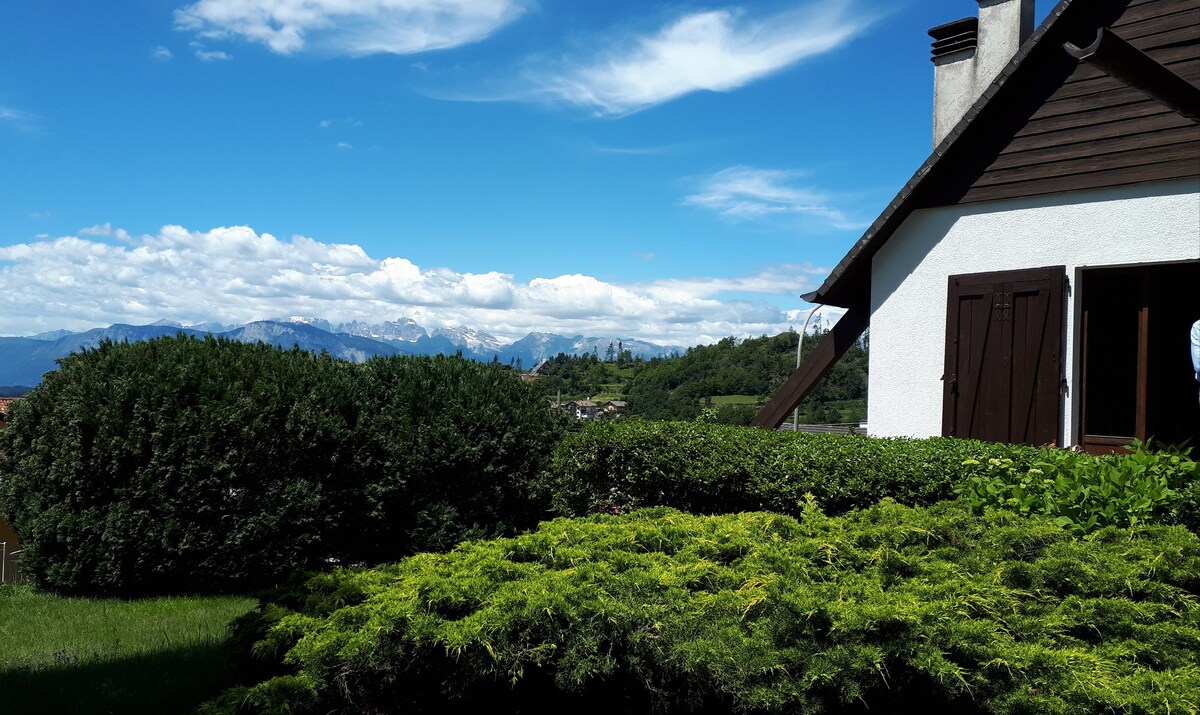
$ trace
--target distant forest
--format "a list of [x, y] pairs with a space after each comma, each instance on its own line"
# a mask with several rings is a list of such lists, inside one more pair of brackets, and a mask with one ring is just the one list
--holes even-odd
[[[628, 401], [629, 414], [648, 419], [693, 420], [698, 418], [726, 424], [749, 424], [760, 407], [783, 383], [794, 370], [797, 333], [792, 331], [775, 336], [741, 340], [726, 338], [713, 345], [693, 347], [681, 355], [647, 360], [632, 357], [619, 343], [613, 345], [601, 356], [598, 352], [581, 356], [560, 354], [549, 360], [549, 375], [541, 376], [535, 383], [547, 398]], [[847, 352], [799, 408], [800, 421], [807, 424], [861, 421], [866, 417], [868, 345], [866, 336]], [[803, 350], [805, 357], [825, 334], [819, 332], [806, 337]]]

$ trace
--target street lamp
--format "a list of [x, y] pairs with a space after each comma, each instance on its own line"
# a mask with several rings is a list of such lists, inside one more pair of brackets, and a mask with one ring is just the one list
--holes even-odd
[[[823, 305], [818, 305], [809, 311], [799, 335], [796, 354], [796, 369], [800, 368], [801, 360], [801, 350], [809, 322], [815, 313], [825, 306]], [[798, 432], [798, 403], [793, 411], [793, 432]]]

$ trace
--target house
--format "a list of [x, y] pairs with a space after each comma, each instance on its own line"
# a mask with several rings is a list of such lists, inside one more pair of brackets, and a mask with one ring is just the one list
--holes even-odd
[[628, 407], [627, 402], [619, 400], [611, 400], [606, 402], [605, 402], [602, 408], [602, 413], [606, 416], [614, 417], [622, 415], [626, 412]]
[[532, 369], [527, 372], [521, 374], [521, 379], [528, 381], [532, 381], [544, 376], [551, 374], [552, 370], [552, 366], [549, 360], [543, 359], [536, 364]]
[[564, 406], [568, 414], [580, 420], [592, 419], [596, 417], [600, 408], [596, 403], [590, 400], [576, 400], [566, 403]]
[[11, 406], [24, 398], [16, 397], [0, 397], [0, 430], [5, 426], [6, 416]]
[[1188, 329], [1200, 313], [1200, 0], [1062, 0], [1033, 32], [1033, 0], [979, 0], [979, 15], [933, 28], [934, 152], [807, 301], [848, 309], [839, 322], [756, 417], [756, 426], [776, 427], [869, 325], [871, 342], [868, 420], [871, 435], [920, 437], [941, 435], [1038, 444], [1078, 445], [1092, 452], [1112, 451], [1136, 438], [1180, 441], [1200, 435], [1197, 388], [1188, 358]]

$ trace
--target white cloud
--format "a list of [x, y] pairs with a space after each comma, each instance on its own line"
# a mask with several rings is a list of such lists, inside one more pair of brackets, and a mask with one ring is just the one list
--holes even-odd
[[0, 127], [7, 126], [22, 132], [35, 132], [40, 119], [36, 114], [9, 106], [0, 105]]
[[346, 150], [353, 149], [353, 145], [347, 142], [340, 141], [335, 144], [338, 149]]
[[10, 107], [0, 105], [0, 120], [19, 122], [33, 119], [35, 116], [30, 113]]
[[601, 115], [625, 115], [699, 90], [730, 91], [776, 72], [804, 59], [833, 50], [849, 41], [870, 23], [863, 15], [850, 13], [850, 0], [827, 0], [822, 4], [767, 17], [751, 19], [743, 10], [714, 10], [685, 15], [654, 33], [623, 40], [583, 61], [572, 63], [558, 73], [532, 72], [533, 95], [591, 109]]
[[430, 328], [467, 324], [513, 340], [533, 331], [596, 335], [621, 335], [684, 345], [714, 341], [729, 335], [774, 334], [797, 326], [795, 296], [814, 287], [828, 271], [802, 263], [776, 266], [750, 276], [661, 280], [623, 284], [577, 273], [519, 281], [503, 272], [472, 273], [421, 267], [402, 257], [373, 258], [357, 245], [323, 243], [300, 235], [286, 241], [242, 226], [193, 231], [168, 225], [153, 235], [132, 236], [105, 223], [68, 236], [0, 247], [0, 334], [28, 334], [56, 328], [83, 329], [116, 322], [143, 323], [157, 321], [241, 323], [279, 315], [315, 315], [336, 321], [356, 319], [375, 322], [407, 315]]
[[796, 185], [793, 181], [803, 175], [801, 172], [740, 166], [735, 166], [717, 172], [703, 179], [699, 192], [686, 196], [683, 203], [713, 211], [722, 217], [734, 221], [746, 221], [781, 215], [811, 217], [837, 229], [850, 230], [862, 228], [865, 224], [848, 218], [844, 212], [830, 206], [832, 198], [828, 194]]
[[319, 120], [319, 128], [326, 129], [335, 126], [353, 128], [359, 128], [363, 126], [363, 121], [350, 117], [344, 117], [342, 118], [331, 118]]
[[408, 54], [454, 47], [482, 40], [523, 13], [523, 8], [514, 0], [200, 0], [175, 11], [177, 29], [194, 32], [207, 39], [237, 38], [266, 45], [274, 52], [285, 55], [311, 49], [332, 54], [358, 56], [380, 53]]
[[114, 229], [108, 221], [107, 223], [94, 225], [89, 227], [81, 228], [78, 233], [81, 235], [104, 237], [112, 237], [124, 242], [131, 243], [134, 239], [125, 229], [119, 228]]
[[232, 56], [224, 51], [213, 51], [201, 49], [197, 49], [195, 52], [195, 56], [202, 61], [207, 62], [232, 60]]
[[152, 48], [150, 54], [151, 59], [158, 61], [168, 61], [173, 59], [173, 54], [169, 48], [160, 45]]

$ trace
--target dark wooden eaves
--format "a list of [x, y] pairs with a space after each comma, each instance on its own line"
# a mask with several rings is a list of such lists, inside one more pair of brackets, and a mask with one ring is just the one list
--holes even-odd
[[834, 269], [818, 289], [802, 296], [805, 301], [851, 308], [869, 307], [871, 261], [877, 252], [916, 209], [957, 202], [1030, 114], [1054, 91], [1078, 64], [1060, 48], [1066, 42], [1079, 39], [1079, 27], [1087, 28], [1087, 38], [1093, 37], [1096, 28], [1115, 21], [1128, 4], [1119, 0], [1061, 0], [949, 134], [943, 140]]

